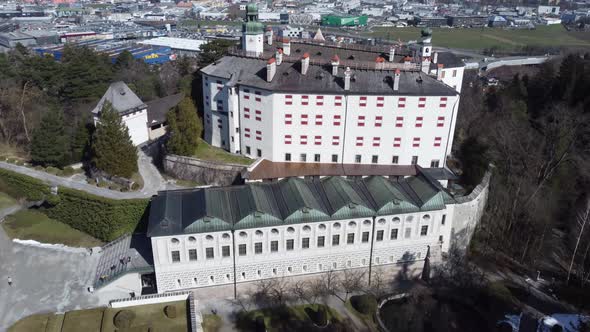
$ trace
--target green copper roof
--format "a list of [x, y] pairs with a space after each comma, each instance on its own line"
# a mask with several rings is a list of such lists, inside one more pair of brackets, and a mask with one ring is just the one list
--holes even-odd
[[264, 27], [262, 23], [255, 21], [250, 21], [243, 24], [243, 31], [247, 34], [263, 34], [264, 30]]
[[454, 199], [443, 189], [437, 181], [419, 172], [417, 176], [398, 180], [375, 176], [362, 179], [351, 180], [338, 177], [329, 177], [313, 180], [290, 178], [271, 183], [253, 183], [240, 186], [218, 187], [160, 192], [151, 202], [148, 231], [148, 236], [161, 236], [254, 228], [279, 225], [360, 218], [444, 209], [446, 203], [454, 203]]

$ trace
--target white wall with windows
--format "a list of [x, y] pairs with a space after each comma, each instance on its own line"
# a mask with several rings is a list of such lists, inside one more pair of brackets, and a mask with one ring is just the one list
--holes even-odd
[[377, 217], [317, 222], [239, 230], [151, 238], [158, 291], [162, 292], [188, 288], [230, 284], [234, 282], [234, 254], [236, 282], [243, 282], [266, 278], [316, 273], [351, 268], [368, 267], [373, 245], [373, 265], [393, 264], [424, 259], [429, 246], [441, 246], [443, 251], [448, 250], [448, 240], [451, 235], [453, 206], [448, 206], [445, 210]]

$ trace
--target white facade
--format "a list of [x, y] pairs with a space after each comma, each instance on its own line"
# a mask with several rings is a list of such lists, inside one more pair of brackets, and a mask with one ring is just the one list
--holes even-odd
[[[423, 167], [442, 167], [451, 148], [459, 101], [459, 96], [336, 95], [324, 94], [304, 94], [272, 92], [244, 86], [226, 87], [226, 80], [204, 75], [203, 92], [205, 103], [205, 138], [210, 144], [254, 158], [261, 157], [272, 161], [362, 163], [410, 165], [414, 162]], [[460, 89], [463, 72], [463, 67], [444, 69], [443, 82]]]
[[[318, 273], [333, 270], [368, 267], [371, 254], [371, 244], [373, 244], [373, 256], [372, 265], [383, 265], [424, 259], [429, 246], [442, 246], [443, 251], [448, 250], [448, 240], [451, 235], [453, 210], [450, 206], [447, 210], [378, 217], [375, 222], [371, 219], [352, 219], [251, 229], [239, 231], [159, 237], [152, 238], [152, 246], [158, 291], [163, 292], [181, 289], [217, 285], [230, 284], [234, 282], [234, 268], [233, 264], [235, 247], [236, 281], [243, 282], [276, 277]], [[196, 260], [191, 260], [190, 250], [196, 250]], [[179, 255], [181, 261], [173, 262], [173, 255]], [[207, 250], [213, 253], [213, 257], [207, 258]], [[334, 241], [334, 236], [338, 236], [338, 245]], [[352, 244], [349, 239], [352, 233]], [[257, 246], [261, 251], [257, 253]]]
[[[122, 121], [128, 129], [133, 145], [137, 146], [148, 141], [149, 139], [148, 119], [147, 112], [147, 108], [142, 109], [137, 111], [121, 115]], [[94, 122], [95, 126], [101, 119], [96, 115], [94, 117]]]

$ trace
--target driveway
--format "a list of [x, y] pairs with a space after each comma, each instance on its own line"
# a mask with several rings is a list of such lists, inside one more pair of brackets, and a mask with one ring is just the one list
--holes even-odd
[[[51, 312], [58, 312], [91, 307], [99, 305], [99, 298], [86, 292], [86, 287], [92, 283], [96, 266], [98, 262], [99, 255], [88, 256], [85, 249], [52, 249], [18, 244], [13, 242], [9, 239], [0, 224], [0, 332], [7, 330], [13, 323], [22, 318], [36, 313]], [[7, 279], [10, 275], [13, 280], [12, 286], [8, 286]], [[0, 221], [5, 213], [0, 210]]]
[[39, 179], [48, 183], [54, 186], [61, 186], [82, 191], [99, 196], [114, 199], [123, 199], [148, 198], [155, 194], [160, 190], [166, 189], [172, 185], [168, 185], [152, 162], [150, 157], [145, 154], [141, 149], [138, 149], [138, 164], [139, 172], [144, 181], [144, 186], [140, 191], [132, 192], [121, 192], [110, 190], [106, 188], [101, 188], [82, 182], [77, 181], [70, 178], [66, 178], [35, 170], [36, 169], [16, 165], [4, 162], [0, 162], [0, 168], [12, 171]]

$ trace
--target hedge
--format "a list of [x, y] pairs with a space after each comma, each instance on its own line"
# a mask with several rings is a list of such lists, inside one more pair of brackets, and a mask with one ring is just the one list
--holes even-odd
[[37, 179], [9, 171], [0, 169], [0, 190], [17, 198], [25, 198], [29, 200], [39, 200], [46, 198], [47, 205], [42, 211], [51, 218], [55, 219], [105, 242], [109, 242], [126, 233], [132, 232], [138, 228], [141, 221], [145, 221], [149, 199], [114, 200], [93, 195], [80, 191], [62, 187], [59, 188], [57, 196], [50, 195], [50, 189], [48, 185]]
[[19, 199], [26, 199], [30, 201], [38, 201], [43, 199], [46, 195], [50, 193], [50, 187], [42, 181], [31, 177], [7, 170], [0, 169], [0, 190], [13, 197]]

